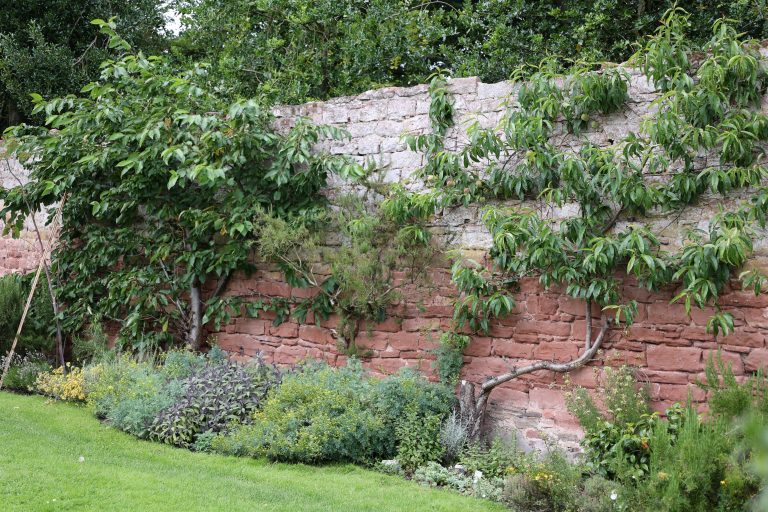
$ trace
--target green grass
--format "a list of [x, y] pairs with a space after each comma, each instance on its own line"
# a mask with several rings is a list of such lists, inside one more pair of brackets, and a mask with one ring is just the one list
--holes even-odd
[[350, 465], [317, 467], [269, 463], [265, 461], [196, 453], [139, 440], [101, 424], [83, 407], [59, 403], [51, 403], [40, 397], [0, 393], [0, 507], [1, 511], [232, 511], [502, 511], [501, 506], [449, 492], [424, 488], [416, 484]]

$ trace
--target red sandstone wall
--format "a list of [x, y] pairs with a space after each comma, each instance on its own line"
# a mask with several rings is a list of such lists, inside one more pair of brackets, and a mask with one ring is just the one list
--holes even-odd
[[21, 239], [3, 238], [0, 242], [0, 276], [14, 272], [25, 273], [36, 270], [39, 260], [39, 250], [34, 249], [37, 242], [31, 239]]
[[[0, 237], [0, 276], [14, 272], [28, 272], [36, 270], [39, 261], [40, 253], [37, 238], [33, 230], [33, 225], [30, 218], [26, 224], [20, 238], [15, 239], [10, 236]], [[0, 140], [0, 186], [9, 188], [17, 186], [20, 180], [25, 182], [27, 174], [17, 161], [5, 153], [2, 140]], [[45, 226], [46, 216], [41, 213], [36, 216], [38, 226]], [[0, 228], [5, 227], [0, 220]]]
[[[768, 332], [768, 299], [739, 291], [726, 292], [719, 303], [735, 315], [737, 333], [716, 342], [704, 329], [711, 312], [694, 310], [689, 319], [681, 305], [669, 305], [673, 291], [652, 295], [627, 283], [625, 296], [640, 301], [638, 322], [628, 331], [613, 330], [597, 360], [570, 375], [575, 383], [594, 388], [596, 371], [605, 365], [633, 364], [643, 368], [657, 410], [687, 398], [689, 390], [696, 401], [705, 399], [700, 389], [688, 385], [700, 376], [707, 356], [719, 348], [739, 376], [768, 363], [765, 336]], [[279, 108], [276, 113], [278, 129], [291, 125], [298, 115], [349, 130], [350, 140], [334, 142], [324, 149], [364, 161], [371, 160], [379, 166], [384, 181], [407, 183], [412, 172], [423, 164], [423, 155], [407, 150], [401, 135], [429, 129], [427, 86], [422, 85], [409, 88], [386, 88], [326, 102]], [[534, 281], [523, 283], [515, 314], [494, 326], [488, 338], [475, 336], [466, 351], [463, 377], [476, 382], [531, 359], [565, 360], [575, 357], [583, 342], [585, 323], [582, 305], [554, 290], [544, 293]], [[373, 357], [364, 363], [375, 373], [388, 374], [407, 364], [430, 373], [435, 343], [440, 331], [450, 328], [455, 291], [446, 268], [435, 268], [430, 288], [408, 291], [390, 319], [359, 335], [358, 344], [373, 350]], [[493, 392], [490, 412], [495, 426], [513, 427], [535, 445], [543, 434], [556, 436], [564, 446], [577, 446], [578, 426], [564, 408], [562, 375], [540, 372], [509, 383]], [[249, 357], [261, 350], [269, 359], [284, 365], [309, 357], [344, 365], [346, 358], [337, 352], [333, 318], [318, 326], [289, 323], [274, 327], [268, 316], [258, 319], [237, 319], [222, 332], [214, 333], [222, 347], [239, 357]], [[449, 86], [454, 98], [458, 126], [448, 132], [447, 147], [458, 147], [465, 141], [464, 124], [476, 119], [485, 127], [495, 126], [504, 111], [503, 101], [514, 94], [513, 83], [483, 84], [475, 78], [454, 79]], [[657, 92], [637, 70], [630, 70], [630, 100], [625, 109], [605, 118], [584, 134], [593, 144], [605, 146], [637, 128], [644, 114], [652, 111]], [[437, 214], [432, 227], [440, 242], [451, 247], [483, 252], [491, 243], [476, 208], [457, 208]], [[688, 228], [706, 229], [711, 215], [723, 201], [720, 197], [702, 198], [698, 207], [689, 209], [672, 221], [660, 214], [647, 218], [666, 245], [677, 246]], [[304, 296], [308, 291], [291, 289], [276, 272], [264, 270], [247, 279], [232, 279], [228, 293], [243, 296]], [[35, 245], [5, 238], [0, 241], [0, 273], [32, 270], [37, 260]], [[768, 255], [768, 237], [755, 239], [756, 255], [765, 260]], [[549, 213], [554, 221], [572, 214], [568, 204]], [[0, 174], [4, 186], [15, 185], [14, 177]], [[561, 145], [566, 147], [577, 142], [563, 137]], [[418, 189], [418, 180], [407, 186]], [[768, 112], [768, 96], [762, 108]], [[616, 229], [625, 227], [620, 219]]]
[[[589, 365], [572, 373], [570, 377], [574, 383], [593, 389], [601, 366], [628, 364], [642, 368], [642, 375], [649, 383], [654, 410], [662, 410], [676, 401], [685, 401], [690, 391], [693, 400], [700, 402], [706, 398], [704, 392], [691, 383], [702, 377], [706, 359], [720, 348], [723, 359], [732, 364], [737, 376], [768, 364], [765, 338], [768, 333], [768, 297], [738, 290], [726, 291], [721, 300], [722, 307], [734, 315], [737, 332], [719, 340], [706, 333], [705, 325], [712, 312], [694, 309], [689, 317], [681, 304], [669, 304], [673, 292], [652, 294], [627, 282], [624, 289], [625, 297], [637, 299], [639, 306], [637, 321], [629, 330], [612, 329], [598, 358]], [[474, 336], [466, 351], [462, 378], [479, 383], [487, 376], [505, 371], [509, 366], [537, 359], [562, 361], [574, 358], [581, 348], [585, 334], [585, 313], [583, 303], [555, 291], [543, 291], [535, 279], [522, 283], [515, 314], [495, 324], [488, 336]], [[393, 312], [394, 316], [360, 334], [357, 344], [372, 350], [373, 356], [363, 364], [377, 374], [391, 374], [406, 365], [431, 373], [432, 354], [439, 331], [450, 329], [452, 312], [451, 302], [456, 294], [447, 269], [435, 269], [429, 289], [409, 290]], [[525, 437], [538, 439], [543, 432], [557, 437], [567, 446], [574, 446], [579, 434], [578, 425], [565, 409], [563, 375], [540, 371], [503, 385], [492, 393], [491, 417], [502, 428], [513, 427]], [[214, 333], [223, 349], [247, 358], [261, 351], [268, 360], [283, 364], [291, 364], [306, 358], [321, 359], [337, 365], [345, 364], [346, 357], [338, 353], [333, 329], [337, 321], [332, 318], [317, 325], [300, 325], [290, 322], [274, 327], [269, 316], [258, 319], [238, 318], [222, 332]], [[305, 296], [306, 290], [294, 289], [280, 281], [277, 273], [261, 272], [248, 279], [235, 280], [230, 293], [258, 296]]]

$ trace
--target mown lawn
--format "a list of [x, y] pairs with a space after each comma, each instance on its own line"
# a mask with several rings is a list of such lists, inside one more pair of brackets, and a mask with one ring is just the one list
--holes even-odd
[[99, 423], [85, 408], [61, 403], [50, 403], [40, 397], [0, 393], [0, 511], [241, 511], [502, 511], [504, 507], [448, 492], [428, 489], [396, 477], [391, 477], [350, 465], [318, 467], [269, 463], [264, 461], [194, 453], [136, 439]]

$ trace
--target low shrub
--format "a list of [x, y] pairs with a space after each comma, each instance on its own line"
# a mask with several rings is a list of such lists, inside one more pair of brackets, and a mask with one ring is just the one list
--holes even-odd
[[502, 478], [480, 478], [476, 479], [472, 476], [450, 469], [446, 468], [435, 462], [431, 462], [419, 468], [413, 473], [413, 480], [423, 485], [434, 487], [444, 487], [464, 494], [494, 501], [502, 501], [502, 493], [504, 482]]
[[184, 349], [171, 349], [162, 354], [161, 358], [162, 364], [162, 371], [167, 379], [182, 379], [190, 376], [204, 366], [210, 361], [222, 362], [227, 359], [219, 359], [219, 350], [214, 353], [214, 357], [210, 360], [206, 354], [197, 353]]
[[[698, 511], [717, 510], [718, 499], [725, 476], [728, 456], [734, 446], [727, 422], [713, 418], [708, 421], [702, 421], [695, 409], [689, 405], [685, 411], [682, 427], [676, 435], [671, 435], [664, 422], [659, 422], [654, 428], [649, 442], [652, 447], [647, 478], [636, 479], [636, 487], [632, 502], [650, 509]], [[619, 478], [626, 472], [631, 473], [633, 468], [622, 470], [620, 465], [617, 471]]]
[[621, 485], [615, 481], [609, 480], [600, 476], [594, 475], [585, 479], [582, 485], [582, 490], [578, 498], [579, 505], [578, 508], [579, 512], [614, 512], [618, 510], [623, 510], [622, 505], [625, 499], [625, 494]]
[[466, 426], [462, 421], [458, 413], [454, 410], [446, 419], [441, 427], [440, 438], [443, 449], [443, 461], [448, 465], [454, 464], [467, 444], [468, 438], [468, 431]]
[[406, 476], [399, 463], [395, 460], [383, 460], [375, 463], [372, 467], [374, 470], [390, 475]]
[[[647, 473], [650, 454], [649, 439], [652, 431], [659, 422], [659, 415], [649, 411], [647, 390], [636, 383], [634, 370], [626, 365], [616, 369], [606, 368], [603, 377], [599, 380], [597, 393], [606, 411], [602, 412], [587, 390], [579, 387], [567, 394], [566, 400], [569, 411], [576, 416], [585, 431], [583, 442], [588, 468], [591, 472], [604, 477], [612, 478], [616, 476], [615, 465], [620, 464], [625, 478], [639, 478]], [[668, 412], [671, 418], [679, 417], [679, 411], [672, 410]], [[669, 427], [676, 428], [676, 422], [670, 422]]]
[[346, 368], [332, 368], [320, 363], [311, 363], [286, 376], [281, 386], [273, 390], [262, 409], [254, 415], [253, 424], [237, 428], [225, 436], [220, 436], [212, 442], [214, 449], [228, 453], [267, 457], [273, 460], [312, 463], [344, 461], [372, 464], [381, 459], [391, 459], [402, 444], [409, 471], [422, 460], [438, 458], [442, 452], [439, 440], [440, 424], [450, 411], [455, 399], [451, 389], [432, 383], [409, 368], [379, 381], [368, 376], [358, 361], [352, 359]]
[[[41, 352], [45, 354], [53, 354], [55, 324], [48, 286], [45, 276], [41, 276], [35, 293], [20, 337], [16, 347], [16, 352], [24, 356], [29, 352]], [[0, 356], [8, 353], [17, 331], [31, 286], [32, 275], [8, 274], [0, 277]]]
[[395, 432], [398, 442], [397, 459], [403, 470], [409, 474], [419, 467], [427, 463], [441, 460], [444, 454], [444, 450], [441, 440], [441, 418], [436, 415], [422, 416], [415, 407], [408, 409], [405, 415], [397, 425]]
[[[20, 392], [32, 392], [36, 391], [36, 384], [37, 376], [41, 373], [51, 372], [52, 366], [41, 353], [28, 352], [26, 355], [14, 354], [7, 374], [3, 384], [4, 389], [12, 390]], [[0, 369], [4, 367], [5, 359], [0, 359]]]
[[59, 367], [51, 371], [38, 374], [35, 383], [35, 388], [40, 394], [64, 401], [70, 401], [81, 402], [86, 401], [85, 374], [82, 368], [70, 366], [68, 362], [65, 373], [65, 367]]
[[754, 411], [763, 415], [768, 415], [768, 379], [765, 372], [761, 370], [750, 376], [743, 382], [739, 382], [735, 376], [730, 365], [723, 361], [722, 357], [719, 352], [716, 357], [710, 354], [705, 369], [706, 380], [696, 383], [703, 389], [709, 393], [708, 406], [712, 414], [731, 420], [747, 415]]
[[393, 428], [404, 416], [408, 410], [414, 409], [417, 414], [425, 417], [433, 415], [443, 418], [450, 414], [456, 402], [455, 393], [451, 387], [429, 381], [414, 369], [410, 367], [404, 367], [393, 375], [375, 382], [372, 399], [378, 414], [382, 416], [387, 425]]
[[[96, 416], [105, 420], [122, 402], [131, 401], [141, 401], [157, 393], [163, 385], [163, 380], [159, 375], [158, 368], [149, 362], [139, 362], [126, 355], [120, 355], [110, 362], [104, 362], [86, 367], [85, 374], [85, 389], [88, 402]], [[112, 419], [121, 422], [114, 413]]]
[[193, 451], [200, 452], [209, 452], [213, 451], [212, 445], [213, 441], [217, 436], [218, 434], [212, 431], [208, 431], [201, 433], [196, 436], [194, 445], [191, 447]]
[[[702, 418], [690, 402], [684, 407], [676, 404], [666, 411], [666, 418], [644, 412], [643, 392], [634, 394], [627, 376], [613, 381], [614, 389], [604, 385], [600, 390], [606, 404], [610, 404], [607, 416], [601, 413], [586, 391], [578, 389], [568, 398], [569, 408], [576, 414], [587, 432], [584, 440], [589, 470], [599, 475], [584, 483], [580, 503], [587, 510], [611, 510], [611, 506], [633, 511], [682, 510], [695, 512], [709, 510], [725, 511], [760, 510], [756, 500], [767, 479], [751, 462], [760, 452], [760, 440], [768, 428], [766, 419], [768, 379], [760, 372], [740, 382], [718, 356], [707, 361], [706, 381], [698, 384], [708, 391], [709, 414]], [[518, 477], [511, 485], [510, 495], [515, 495], [514, 490], [533, 483]], [[600, 497], [610, 486], [613, 504]]]
[[566, 395], [566, 402], [569, 410], [579, 421], [582, 427], [587, 431], [600, 428], [602, 422], [609, 422], [620, 426], [640, 421], [651, 412], [648, 403], [648, 392], [646, 387], [639, 385], [635, 377], [635, 369], [626, 365], [617, 369], [611, 368], [605, 368], [603, 375], [598, 380], [596, 395], [600, 397], [606, 413], [602, 412], [591, 396], [584, 388], [578, 387]]
[[129, 388], [129, 394], [116, 401], [111, 410], [106, 415], [106, 419], [115, 427], [142, 439], [148, 438], [153, 424], [157, 416], [164, 410], [170, 407], [183, 396], [185, 389], [182, 383], [176, 380], [167, 382], [157, 373], [148, 373], [145, 379], [138, 379], [133, 386]]
[[658, 414], [654, 413], [642, 417], [638, 422], [618, 425], [608, 421], [599, 422], [586, 432], [582, 444], [585, 449], [585, 456], [589, 470], [598, 475], [609, 478], [615, 478], [617, 473], [616, 465], [622, 465], [623, 477], [628, 478], [640, 478], [649, 472], [650, 446], [649, 441], [654, 428], [660, 421]]
[[485, 476], [489, 478], [495, 477], [500, 478], [506, 476], [511, 470], [524, 466], [526, 457], [518, 450], [514, 438], [507, 441], [495, 437], [490, 445], [475, 443], [468, 445], [459, 457], [459, 463], [466, 468], [469, 473], [480, 471]]
[[464, 474], [459, 473], [454, 470], [446, 468], [435, 462], [430, 462], [425, 465], [416, 469], [412, 475], [412, 479], [417, 482], [432, 487], [447, 487], [462, 493], [465, 493], [472, 488], [472, 479]]
[[335, 369], [322, 365], [310, 365], [293, 374], [286, 375], [281, 385], [270, 394], [262, 409], [254, 414], [252, 424], [240, 426], [228, 435], [217, 437], [213, 442], [213, 449], [227, 453], [254, 456], [265, 456], [271, 460], [311, 463], [342, 461], [368, 463], [384, 457], [387, 453], [389, 431], [382, 418], [375, 414], [371, 399], [376, 383], [366, 376], [359, 364], [353, 363], [347, 367]]
[[280, 372], [274, 367], [258, 362], [253, 365], [259, 368], [249, 370], [244, 366], [236, 363], [211, 361], [207, 364], [193, 370], [189, 376], [178, 382], [184, 391], [171, 405], [161, 410], [151, 425], [149, 435], [151, 439], [192, 449], [199, 435], [208, 432], [215, 433], [220, 432], [230, 424], [248, 423], [254, 411], [260, 406], [268, 391], [280, 382]]
[[173, 381], [166, 379], [160, 368], [149, 362], [139, 362], [125, 355], [118, 355], [114, 359], [85, 367], [85, 386], [88, 403], [97, 417], [105, 419], [116, 428], [141, 438], [147, 438], [150, 426], [159, 412], [168, 407], [180, 396], [183, 388]]
[[744, 460], [743, 453], [749, 453], [749, 458], [747, 464], [750, 471], [759, 479], [761, 490], [757, 496], [753, 497], [750, 503], [753, 511], [761, 511], [768, 510], [768, 429], [765, 424], [765, 417], [760, 414], [752, 414], [744, 418], [742, 426], [745, 438], [744, 443], [744, 449], [739, 450], [737, 454], [741, 460]]
[[540, 462], [529, 458], [522, 457], [523, 464], [510, 468], [504, 487], [503, 500], [507, 505], [516, 510], [557, 512], [572, 510], [579, 510], [579, 487], [581, 479], [581, 468], [571, 463], [559, 451], [551, 451]]

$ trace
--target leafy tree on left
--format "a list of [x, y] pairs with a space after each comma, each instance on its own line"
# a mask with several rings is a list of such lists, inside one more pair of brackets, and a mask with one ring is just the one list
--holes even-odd
[[110, 55], [107, 39], [89, 21], [95, 18], [118, 17], [118, 31], [132, 46], [145, 50], [159, 51], [166, 43], [164, 31], [165, 21], [163, 15], [165, 2], [161, 0], [136, 0], [117, 2], [110, 0], [26, 0], [4, 2], [0, 12], [0, 129], [28, 119], [33, 107], [29, 94], [35, 92], [48, 97], [75, 93], [84, 85], [99, 76], [99, 63]]
[[219, 323], [244, 310], [253, 315], [270, 305], [263, 302], [243, 304], [221, 295], [232, 272], [251, 269], [251, 250], [258, 242], [265, 214], [310, 223], [323, 217], [323, 197], [320, 193], [332, 173], [348, 179], [361, 176], [362, 168], [344, 158], [309, 151], [320, 139], [344, 137], [344, 133], [329, 127], [317, 127], [301, 120], [284, 135], [272, 130], [270, 113], [253, 100], [230, 103], [205, 87], [207, 68], [200, 66], [178, 73], [162, 58], [131, 52], [129, 44], [115, 34], [115, 23], [95, 21], [122, 57], [102, 63], [101, 78], [83, 88], [84, 97], [71, 96], [45, 101], [36, 95], [34, 113], [45, 113], [47, 127], [15, 126], [5, 132], [12, 150], [31, 173], [29, 184], [2, 192], [3, 214], [9, 216], [5, 231], [21, 229], [24, 218], [30, 211], [64, 201], [61, 239], [54, 256], [54, 269], [59, 277], [58, 299], [66, 306], [63, 320], [66, 332], [76, 332], [95, 318], [119, 323], [118, 341], [143, 351], [179, 338], [194, 348], [200, 347], [205, 322]]

